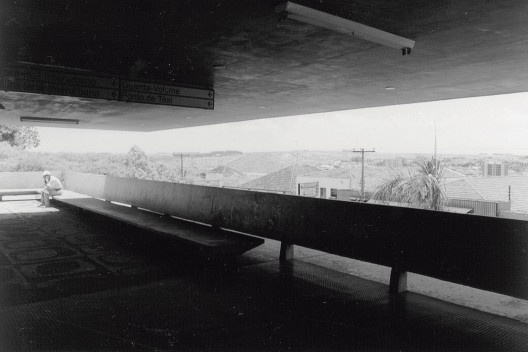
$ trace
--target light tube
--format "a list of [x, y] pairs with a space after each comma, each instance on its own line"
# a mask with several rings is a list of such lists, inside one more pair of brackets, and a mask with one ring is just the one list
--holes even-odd
[[402, 50], [402, 54], [409, 54], [413, 47], [414, 49], [415, 41], [396, 35], [346, 19], [290, 2], [282, 3], [275, 8], [276, 12], [286, 14], [286, 17], [297, 21], [317, 26], [373, 42], [393, 48]]
[[45, 123], [66, 124], [79, 124], [79, 120], [73, 119], [65, 119], [53, 118], [35, 117], [21, 116], [20, 119], [21, 122]]

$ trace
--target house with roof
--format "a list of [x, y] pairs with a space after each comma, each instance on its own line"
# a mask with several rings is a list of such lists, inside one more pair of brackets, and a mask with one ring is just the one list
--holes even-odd
[[230, 167], [226, 166], [219, 166], [212, 169], [201, 173], [200, 178], [193, 179], [192, 182], [194, 184], [223, 187], [226, 186], [235, 186], [239, 184], [247, 181], [247, 177], [240, 172]]
[[[490, 215], [494, 216], [523, 219], [528, 220], [528, 176], [504, 176], [500, 177], [470, 177], [450, 182], [445, 183], [445, 188], [447, 196], [450, 200], [457, 200], [478, 201], [482, 203], [494, 203], [496, 208], [496, 215]], [[477, 214], [480, 215], [489, 215], [487, 214]]]
[[[303, 175], [297, 178], [297, 185], [298, 195], [329, 199], [352, 200], [358, 200], [361, 196], [361, 164], [349, 164], [342, 167], [330, 170], [319, 171], [311, 174]], [[392, 168], [365, 165], [365, 194], [371, 194], [380, 185], [387, 181], [393, 172]]]
[[298, 194], [297, 187], [297, 180], [302, 175], [313, 173], [320, 170], [316, 168], [308, 165], [292, 165], [248, 182], [239, 185], [238, 188], [242, 188], [251, 190], [282, 193], [285, 194]]

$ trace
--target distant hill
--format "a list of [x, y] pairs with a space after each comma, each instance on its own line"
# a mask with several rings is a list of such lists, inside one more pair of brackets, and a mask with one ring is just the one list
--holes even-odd
[[176, 152], [172, 153], [173, 156], [178, 157], [182, 154], [187, 157], [195, 157], [193, 158], [202, 157], [217, 157], [232, 156], [236, 156], [243, 155], [243, 153], [239, 151], [213, 151], [211, 152], [204, 153], [196, 152], [178, 153]]

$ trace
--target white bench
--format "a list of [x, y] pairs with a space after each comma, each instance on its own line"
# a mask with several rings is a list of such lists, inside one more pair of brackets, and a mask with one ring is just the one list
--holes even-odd
[[29, 195], [40, 195], [41, 191], [41, 189], [0, 189], [0, 201], [2, 201], [4, 196], [10, 196]]

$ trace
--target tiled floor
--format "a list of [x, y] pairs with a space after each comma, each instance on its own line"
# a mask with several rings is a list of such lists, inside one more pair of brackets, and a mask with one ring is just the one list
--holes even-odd
[[320, 252], [297, 248], [295, 262], [281, 269], [278, 263], [278, 243], [271, 241], [239, 258], [236, 263], [226, 262], [205, 263], [186, 256], [174, 244], [108, 221], [67, 209], [38, 209], [35, 201], [0, 202], [0, 351], [21, 350], [170, 350], [212, 351], [287, 350], [477, 350], [528, 351], [528, 324], [515, 320], [470, 309], [414, 293], [406, 293], [400, 302], [390, 302], [385, 284], [364, 279], [322, 266], [339, 259]]
[[12, 214], [0, 214], [0, 273], [2, 280], [2, 293], [0, 303], [4, 306], [35, 302], [76, 293], [84, 293], [104, 290], [109, 288], [156, 279], [161, 273], [160, 267], [152, 266], [148, 257], [129, 249], [131, 240], [124, 235], [113, 235], [113, 227], [100, 221], [88, 221], [72, 211], [36, 208], [37, 202], [6, 202]]

